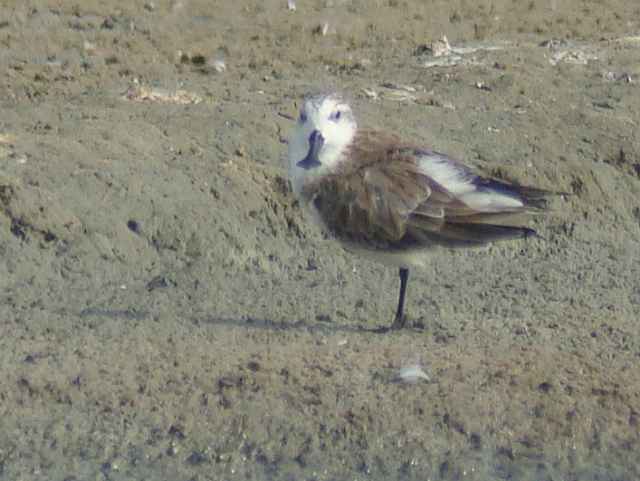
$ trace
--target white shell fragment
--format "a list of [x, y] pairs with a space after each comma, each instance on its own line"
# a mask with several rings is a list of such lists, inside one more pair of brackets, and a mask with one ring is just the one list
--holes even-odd
[[366, 97], [372, 100], [376, 100], [378, 99], [378, 95], [376, 91], [372, 89], [364, 88], [362, 88], [362, 91]]
[[554, 66], [561, 62], [578, 65], [587, 65], [590, 60], [597, 60], [597, 56], [589, 54], [579, 50], [565, 50], [556, 52], [549, 58], [549, 62]]
[[226, 47], [219, 47], [213, 57], [210, 61], [210, 66], [218, 73], [225, 72], [227, 68], [226, 64], [225, 59], [228, 55], [228, 51]]
[[449, 55], [451, 53], [452, 49], [446, 36], [447, 35], [443, 35], [441, 39], [432, 42], [431, 46], [432, 56], [435, 57], [440, 57]]
[[608, 72], [603, 73], [603, 79], [609, 81], [613, 82], [617, 82], [632, 83], [633, 81], [631, 75], [625, 72], [619, 73], [614, 72], [610, 71], [606, 71]]
[[408, 366], [402, 367], [398, 372], [394, 379], [397, 382], [407, 383], [410, 384], [414, 384], [421, 380], [430, 381], [430, 377], [425, 373], [421, 366], [417, 364], [413, 364]]
[[287, 3], [288, 10], [292, 11], [296, 11], [296, 5], [295, 0], [288, 0]]
[[140, 102], [156, 102], [160, 103], [189, 104], [197, 104], [202, 102], [202, 98], [197, 94], [180, 89], [175, 91], [136, 84], [130, 87], [122, 97], [126, 100]]
[[226, 65], [223, 59], [216, 59], [212, 61], [212, 66], [215, 71], [219, 73], [226, 71]]
[[484, 63], [473, 56], [469, 58], [468, 56], [477, 52], [500, 50], [508, 48], [508, 44], [495, 44], [477, 43], [473, 45], [453, 47], [449, 42], [446, 36], [442, 35], [441, 39], [433, 41], [429, 44], [425, 46], [425, 51], [430, 54], [428, 59], [423, 63], [423, 67], [427, 68], [436, 67], [447, 67], [459, 65], [480, 65]]

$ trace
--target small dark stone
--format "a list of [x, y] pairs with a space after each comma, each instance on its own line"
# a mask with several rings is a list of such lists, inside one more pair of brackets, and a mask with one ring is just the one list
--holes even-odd
[[176, 455], [178, 451], [174, 445], [172, 444], [167, 448], [165, 452], [167, 456], [174, 456]]
[[305, 457], [302, 453], [299, 453], [294, 459], [294, 460], [301, 468], [305, 468], [307, 465], [307, 463]]
[[140, 225], [137, 221], [133, 220], [129, 220], [127, 223], [127, 227], [133, 232], [137, 234], [141, 233], [140, 232]]
[[546, 393], [550, 392], [553, 386], [548, 382], [544, 382], [538, 385], [538, 390], [546, 394]]
[[331, 316], [327, 314], [319, 314], [317, 315], [316, 316], [316, 320], [320, 322], [332, 322]]
[[482, 447], [482, 443], [480, 434], [476, 433], [471, 433], [469, 440], [473, 450], [480, 450]]
[[36, 358], [33, 355], [29, 354], [24, 358], [23, 362], [27, 363], [32, 364], [36, 362]]
[[534, 448], [536, 445], [533, 440], [526, 435], [517, 440], [517, 442], [521, 444], [523, 446], [528, 449]]
[[617, 163], [620, 164], [625, 164], [627, 161], [627, 157], [625, 152], [623, 148], [621, 147], [620, 147], [618, 155]]
[[446, 477], [449, 472], [450, 468], [449, 461], [445, 461], [440, 464], [439, 470], [439, 474], [442, 479]]
[[185, 434], [184, 434], [182, 426], [176, 425], [171, 425], [168, 431], [169, 435], [180, 440], [185, 439]]
[[199, 465], [204, 463], [207, 461], [207, 457], [204, 453], [197, 451], [195, 451], [191, 453], [191, 455], [186, 459], [187, 463], [194, 465]]
[[250, 442], [244, 442], [240, 450], [241, 453], [248, 458], [251, 457], [253, 453], [256, 448], [255, 444]]
[[191, 61], [193, 65], [204, 65], [206, 64], [206, 60], [205, 56], [200, 54], [196, 54], [191, 57]]
[[104, 19], [101, 25], [101, 28], [110, 30], [114, 28], [115, 23], [115, 19], [113, 17], [109, 16]]
[[371, 470], [367, 463], [363, 461], [362, 461], [357, 465], [356, 469], [360, 472], [364, 474], [370, 474]]
[[12, 219], [11, 227], [10, 228], [10, 232], [16, 237], [23, 241], [27, 240], [26, 239], [26, 233], [24, 229], [25, 225], [24, 222], [18, 219]]
[[14, 190], [11, 186], [1, 185], [0, 186], [0, 203], [4, 204], [7, 206], [11, 201], [15, 194]]
[[228, 398], [227, 398], [223, 395], [222, 395], [219, 400], [219, 404], [222, 408], [227, 409], [228, 409], [231, 407], [231, 403]]
[[512, 449], [507, 447], [499, 447], [497, 450], [497, 455], [506, 457], [510, 460], [514, 460], [514, 455]]
[[255, 459], [255, 461], [260, 464], [265, 465], [269, 463], [269, 461], [266, 455], [261, 451], [260, 451], [256, 454]]
[[606, 101], [596, 101], [592, 102], [592, 105], [597, 108], [605, 109], [610, 110], [614, 110], [614, 106], [612, 106], [609, 102], [605, 100]]
[[430, 46], [425, 44], [420, 44], [415, 48], [414, 53], [415, 56], [419, 56], [432, 53], [432, 50]]
[[455, 338], [455, 336], [449, 333], [443, 333], [437, 332], [439, 333], [434, 333], [434, 340], [436, 343], [440, 343], [445, 344], [449, 343], [451, 339]]
[[148, 291], [152, 291], [158, 289], [165, 288], [169, 287], [169, 283], [165, 277], [163, 276], [157, 276], [147, 283], [146, 287]]
[[237, 387], [242, 386], [244, 382], [244, 378], [240, 376], [225, 376], [218, 379], [218, 386], [221, 390], [226, 388]]
[[48, 231], [44, 234], [44, 241], [47, 242], [51, 242], [57, 239], [57, 237], [52, 233]]
[[252, 372], [256, 372], [260, 370], [261, 367], [259, 363], [255, 361], [249, 361], [247, 365], [248, 369], [252, 371]]

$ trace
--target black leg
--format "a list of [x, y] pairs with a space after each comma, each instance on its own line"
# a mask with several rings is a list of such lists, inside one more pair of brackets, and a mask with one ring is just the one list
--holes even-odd
[[408, 281], [409, 269], [407, 268], [399, 268], [400, 284], [400, 288], [398, 304], [395, 319], [392, 325], [392, 329], [400, 329], [404, 327], [406, 320], [404, 316], [404, 306], [406, 290]]

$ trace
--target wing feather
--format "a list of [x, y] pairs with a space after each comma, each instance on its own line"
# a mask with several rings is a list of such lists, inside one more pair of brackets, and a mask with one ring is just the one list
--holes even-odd
[[343, 162], [337, 172], [323, 176], [303, 188], [304, 195], [313, 202], [328, 229], [340, 239], [377, 248], [410, 248], [437, 244], [451, 247], [481, 245], [491, 241], [531, 236], [534, 231], [522, 226], [508, 224], [527, 214], [544, 208], [544, 198], [551, 193], [538, 189], [513, 185], [504, 182], [479, 176], [463, 164], [440, 153], [401, 144], [396, 137], [374, 131], [363, 131], [358, 133], [349, 153], [350, 162]]

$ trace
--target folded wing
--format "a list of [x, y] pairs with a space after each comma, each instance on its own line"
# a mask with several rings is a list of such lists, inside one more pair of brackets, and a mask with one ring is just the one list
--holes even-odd
[[542, 210], [549, 192], [533, 188], [513, 185], [498, 180], [481, 177], [462, 164], [442, 154], [401, 144], [396, 138], [374, 131], [360, 132], [348, 159], [338, 171], [315, 180], [304, 187], [303, 194], [313, 205], [329, 231], [341, 240], [378, 249], [401, 249], [439, 245], [450, 247], [475, 246], [498, 240], [528, 237], [536, 234], [534, 230], [517, 224], [523, 215]]
[[[535, 231], [527, 227], [516, 225], [523, 220], [524, 215], [542, 211], [546, 205], [545, 199], [550, 193], [543, 190], [510, 184], [497, 180], [478, 176], [462, 164], [442, 154], [425, 150], [414, 150], [406, 154], [415, 157], [417, 176], [431, 187], [432, 194], [424, 199], [409, 216], [406, 235], [407, 241], [420, 242], [431, 242], [451, 247], [479, 245], [498, 240], [529, 237], [535, 235]], [[434, 217], [431, 213], [438, 209], [442, 210], [444, 216]]]

